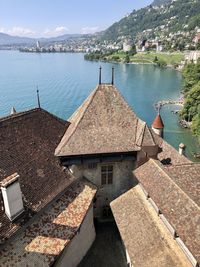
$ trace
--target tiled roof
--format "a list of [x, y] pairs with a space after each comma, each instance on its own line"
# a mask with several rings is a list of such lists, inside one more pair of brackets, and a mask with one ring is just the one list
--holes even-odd
[[96, 192], [96, 187], [84, 179], [83, 180], [77, 181], [66, 189], [67, 190], [44, 211], [40, 216], [33, 220], [33, 222], [22, 231], [14, 238], [5, 243], [0, 250], [0, 267], [12, 266], [19, 267], [25, 266], [29, 267], [42, 266], [44, 267], [51, 266], [63, 250], [73, 238], [79, 229], [84, 219]]
[[65, 131], [68, 123], [41, 109], [35, 109], [19, 113], [0, 119], [0, 181], [9, 176], [17, 172], [20, 175], [18, 179], [21, 187], [25, 209], [24, 217], [12, 223], [10, 221], [5, 214], [2, 196], [0, 190], [0, 243], [4, 242], [4, 240], [8, 238], [14, 233], [34, 214], [40, 210], [69, 185], [73, 180], [63, 171], [54, 155], [54, 151]]
[[158, 159], [164, 163], [168, 161], [170, 161], [170, 162], [172, 165], [183, 164], [191, 163], [191, 161], [183, 155], [180, 155], [178, 151], [167, 142], [164, 139], [161, 144], [162, 152], [158, 154]]
[[[148, 130], [145, 122], [139, 119], [132, 110], [117, 89], [112, 84], [102, 84], [97, 87], [77, 110], [69, 120], [71, 123], [56, 150], [55, 154], [58, 156], [84, 155], [104, 153], [127, 152], [138, 151], [141, 147], [143, 139], [145, 139], [145, 143], [152, 145], [155, 145], [154, 140]], [[145, 138], [144, 137], [145, 134], [149, 136]]]
[[200, 208], [199, 204], [200, 200], [200, 188], [199, 184], [200, 174], [200, 166], [196, 164], [183, 165], [179, 166], [165, 167], [158, 161], [150, 160], [149, 161], [134, 171], [134, 174], [167, 219], [191, 252], [198, 262], [200, 262]]
[[120, 233], [122, 239], [130, 257], [132, 265], [136, 267], [187, 267], [191, 266], [186, 257], [181, 250], [176, 242], [161, 222], [160, 219], [145, 197], [139, 185], [138, 185], [119, 197], [111, 203], [111, 208]]
[[0, 182], [0, 186], [2, 187], [6, 187], [5, 188], [9, 186], [11, 184], [18, 180], [19, 176], [17, 173], [15, 173], [7, 177]]
[[163, 129], [164, 128], [164, 124], [160, 115], [161, 114], [158, 114], [155, 119], [152, 125], [153, 128], [158, 129]]
[[167, 168], [167, 172], [176, 184], [200, 207], [200, 164], [188, 163], [188, 164], [172, 166], [168, 166]]
[[146, 123], [143, 124], [145, 124], [140, 138], [141, 138], [141, 140], [139, 139], [137, 144], [142, 147], [146, 147], [158, 145], [159, 146], [163, 145], [162, 144], [162, 140], [163, 142], [162, 138], [161, 138], [156, 134], [155, 134], [153, 130], [148, 127]]

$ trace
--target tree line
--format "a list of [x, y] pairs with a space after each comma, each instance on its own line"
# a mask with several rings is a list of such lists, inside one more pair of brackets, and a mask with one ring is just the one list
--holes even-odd
[[200, 142], [200, 58], [197, 63], [198, 64], [191, 63], [186, 65], [183, 71], [183, 75], [184, 81], [183, 90], [185, 97], [184, 106], [181, 112], [181, 117], [185, 120], [189, 122], [192, 122], [191, 128], [194, 134], [198, 137], [198, 138]]

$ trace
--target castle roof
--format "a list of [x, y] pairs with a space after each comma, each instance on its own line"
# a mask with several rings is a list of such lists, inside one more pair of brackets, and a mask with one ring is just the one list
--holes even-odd
[[[0, 251], [0, 266], [28, 266], [30, 267], [41, 266], [45, 267], [52, 266], [57, 258], [70, 243], [72, 239], [76, 236], [81, 227], [82, 223], [85, 218], [97, 190], [95, 186], [85, 179], [81, 179], [76, 181], [65, 189], [66, 190], [47, 207], [36, 219], [33, 218], [31, 225], [26, 225], [24, 231], [22, 231], [14, 238], [5, 243]], [[61, 181], [57, 180], [58, 184]]]
[[2, 196], [0, 190], [0, 244], [2, 243], [12, 235], [26, 223], [34, 214], [38, 212], [57, 196], [61, 192], [73, 181], [73, 178], [60, 167], [58, 159], [54, 156], [54, 152], [69, 123], [63, 120], [62, 120], [42, 109], [34, 109], [28, 111], [14, 114], [0, 119], [0, 182], [9, 176], [17, 172], [19, 174], [19, 178], [18, 178], [23, 196], [25, 211], [21, 219], [11, 222], [5, 214]]
[[139, 181], [156, 204], [161, 212], [172, 226], [191, 252], [198, 262], [200, 262], [200, 249], [199, 251], [200, 243], [200, 192], [200, 164], [191, 163], [178, 165], [164, 166], [158, 161], [150, 159], [149, 161], [138, 168], [134, 172], [134, 174]]
[[63, 156], [101, 154], [123, 152], [131, 152], [140, 150], [143, 145], [148, 146], [153, 146], [157, 145], [157, 136], [147, 127], [146, 123], [139, 119], [116, 88], [116, 87], [110, 84], [102, 84], [97, 86], [95, 90], [91, 93], [81, 106], [74, 113], [69, 120], [70, 124], [65, 133], [60, 143], [56, 149], [55, 155], [60, 157]]
[[146, 266], [157, 267], [157, 266], [162, 267], [187, 267], [191, 265], [176, 242], [166, 229], [161, 220], [142, 191], [140, 185], [137, 185], [110, 203], [111, 204], [111, 208], [122, 239], [129, 256], [132, 264], [136, 267]]
[[163, 129], [164, 128], [164, 124], [160, 115], [161, 114], [158, 114], [155, 119], [152, 125], [153, 128], [158, 129]]
[[162, 139], [162, 145], [161, 143], [162, 152], [158, 154], [158, 159], [164, 164], [170, 164], [174, 165], [191, 163], [191, 162], [188, 158], [183, 155], [180, 155], [178, 151], [172, 146], [169, 143]]

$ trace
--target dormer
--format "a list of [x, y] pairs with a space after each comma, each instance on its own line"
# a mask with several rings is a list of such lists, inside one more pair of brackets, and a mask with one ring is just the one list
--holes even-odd
[[19, 215], [23, 213], [24, 209], [22, 197], [22, 193], [20, 187], [19, 180], [19, 175], [16, 173], [15, 173], [10, 176], [6, 178], [0, 183], [1, 187], [1, 191], [2, 193], [5, 211], [6, 214], [11, 221], [12, 221], [18, 217]]

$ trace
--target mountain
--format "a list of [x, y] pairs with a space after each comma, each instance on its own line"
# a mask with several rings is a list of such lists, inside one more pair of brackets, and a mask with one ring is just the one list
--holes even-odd
[[[123, 18], [118, 22], [115, 23], [105, 31], [102, 35], [102, 39], [107, 40], [116, 40], [123, 36], [128, 36], [134, 39], [145, 38], [153, 38], [163, 36], [167, 36], [171, 33], [177, 33], [180, 31], [186, 32], [190, 32], [195, 29], [195, 27], [200, 25], [200, 1], [194, 0], [178, 0], [167, 3], [169, 0], [164, 0], [165, 4], [164, 6], [158, 6], [150, 5], [144, 8], [138, 10], [134, 10], [127, 16]], [[163, 2], [163, 0], [156, 0], [152, 3], [158, 3]]]
[[154, 6], [158, 6], [170, 3], [171, 2], [173, 1], [171, 0], [154, 0], [152, 4]]
[[[82, 34], [65, 34], [60, 36], [47, 38], [33, 38], [25, 37], [13, 36], [3, 33], [0, 32], [0, 45], [15, 45], [24, 44], [22, 45], [31, 44], [35, 44], [37, 40], [44, 43], [60, 41], [64, 41], [70, 38], [75, 38], [83, 36]], [[84, 36], [86, 36], [85, 34]]]
[[0, 45], [4, 45], [17, 44], [30, 44], [36, 42], [36, 40], [32, 38], [24, 37], [13, 36], [3, 33], [0, 32]]
[[82, 34], [65, 34], [63, 35], [55, 37], [43, 38], [36, 39], [42, 42], [51, 42], [64, 41], [70, 38], [75, 38], [83, 36]]

